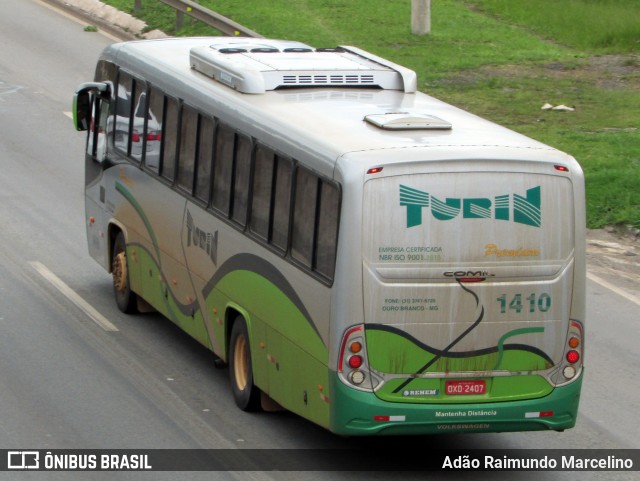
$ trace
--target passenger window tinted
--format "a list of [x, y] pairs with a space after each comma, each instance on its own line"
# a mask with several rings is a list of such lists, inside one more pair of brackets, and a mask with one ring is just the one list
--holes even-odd
[[191, 194], [193, 191], [195, 168], [195, 160], [198, 122], [198, 115], [196, 111], [188, 106], [184, 106], [182, 111], [181, 126], [180, 145], [178, 161], [178, 169], [177, 182], [179, 186]]
[[274, 168], [274, 152], [261, 146], [256, 147], [253, 184], [253, 191], [250, 227], [252, 231], [267, 241], [269, 240], [269, 230], [271, 206], [271, 197]]
[[334, 185], [323, 181], [321, 189], [318, 226], [316, 262], [316, 270], [328, 279], [332, 279], [334, 275], [336, 256], [337, 241], [340, 205], [340, 194], [339, 189]]
[[148, 101], [149, 105], [148, 117], [145, 134], [145, 166], [155, 173], [159, 174], [159, 162], [161, 149], [162, 133], [164, 113], [164, 94], [155, 88], [151, 88]]
[[275, 192], [273, 199], [273, 216], [272, 237], [271, 242], [282, 251], [286, 251], [288, 244], [290, 212], [291, 188], [293, 163], [287, 158], [278, 157], [276, 167]]
[[293, 225], [291, 253], [292, 257], [307, 267], [312, 269], [313, 263], [314, 234], [315, 228], [316, 210], [316, 206], [318, 186], [318, 178], [313, 174], [305, 169], [299, 168], [296, 174], [295, 203], [294, 202]]
[[115, 147], [125, 153], [128, 153], [130, 122], [132, 111], [133, 78], [128, 74], [121, 71], [119, 77], [117, 90], [114, 141]]
[[213, 151], [214, 129], [214, 123], [212, 118], [205, 116], [200, 117], [199, 139], [198, 141], [199, 145], [197, 159], [196, 192], [196, 197], [203, 201], [208, 203], [211, 189], [211, 167]]
[[98, 124], [95, 151], [95, 160], [99, 162], [103, 162], [106, 156], [106, 150], [107, 146], [106, 137], [106, 131], [109, 121], [110, 116], [109, 107], [109, 102], [100, 98], [98, 110], [100, 115]]
[[216, 145], [214, 163], [213, 205], [218, 210], [228, 216], [229, 212], [234, 148], [235, 135], [232, 130], [224, 126], [218, 126], [216, 137]]
[[248, 200], [249, 196], [249, 186], [251, 170], [251, 165], [252, 143], [250, 138], [238, 135], [236, 141], [236, 152], [234, 182], [232, 216], [233, 220], [237, 222], [244, 227], [247, 221]]
[[133, 84], [133, 109], [132, 122], [130, 123], [129, 138], [127, 149], [128, 154], [139, 162], [142, 158], [144, 133], [146, 112], [146, 82], [134, 79]]
[[177, 142], [178, 116], [178, 101], [172, 98], [168, 97], [166, 99], [165, 120], [163, 134], [163, 147], [162, 152], [161, 175], [165, 178], [172, 181], [175, 176], [175, 166]]

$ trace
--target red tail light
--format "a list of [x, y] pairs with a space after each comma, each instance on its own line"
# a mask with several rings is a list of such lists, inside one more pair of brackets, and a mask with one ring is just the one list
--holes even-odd
[[147, 133], [146, 141], [160, 141], [161, 139], [161, 132], [159, 131], [151, 131]]
[[568, 381], [574, 379], [581, 370], [583, 359], [583, 354], [584, 350], [583, 343], [583, 325], [578, 321], [572, 320], [570, 323], [569, 330], [565, 347], [564, 362], [563, 360], [562, 374], [565, 378], [561, 381]]
[[338, 371], [341, 372], [343, 371], [343, 364], [345, 351], [349, 337], [355, 333], [362, 331], [362, 326], [357, 326], [347, 331], [344, 337], [340, 352], [340, 355], [338, 365]]
[[579, 361], [581, 355], [577, 352], [579, 351], [572, 350], [568, 352], [567, 353], [566, 358], [569, 363], [573, 364]]
[[363, 362], [363, 358], [358, 355], [354, 355], [349, 357], [348, 362], [349, 366], [353, 369], [356, 369], [362, 366]]

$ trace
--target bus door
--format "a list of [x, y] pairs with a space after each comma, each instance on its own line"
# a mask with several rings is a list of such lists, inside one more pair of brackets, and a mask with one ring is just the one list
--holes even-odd
[[73, 115], [76, 129], [80, 131], [87, 131], [87, 136], [85, 162], [85, 199], [88, 246], [90, 255], [104, 267], [108, 269], [109, 261], [106, 245], [107, 235], [101, 230], [104, 225], [105, 195], [105, 189], [101, 182], [103, 170], [107, 152], [107, 127], [110, 108], [110, 86], [106, 83], [88, 83], [81, 86], [75, 94]]

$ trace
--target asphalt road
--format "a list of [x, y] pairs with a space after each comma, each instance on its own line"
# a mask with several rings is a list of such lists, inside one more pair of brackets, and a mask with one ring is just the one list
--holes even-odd
[[[341, 439], [289, 413], [246, 414], [236, 409], [229, 391], [227, 371], [214, 368], [213, 356], [159, 315], [126, 316], [118, 311], [113, 301], [110, 277], [87, 254], [84, 220], [83, 180], [83, 133], [75, 133], [69, 115], [72, 94], [78, 84], [92, 79], [95, 62], [100, 50], [114, 39], [98, 33], [84, 32], [82, 24], [34, 0], [0, 0], [0, 449], [287, 448], [320, 448], [366, 446], [421, 453], [443, 448], [474, 449], [639, 448], [640, 351], [637, 347], [640, 299], [636, 284], [617, 285], [616, 270], [600, 266], [588, 283], [587, 368], [577, 428], [566, 432], [453, 435], [415, 438]], [[19, 473], [0, 473], [2, 479], [362, 479], [362, 473], [261, 473], [257, 472], [171, 473]], [[635, 479], [630, 473], [542, 473], [518, 473], [518, 479]], [[431, 474], [427, 479], [461, 479], [460, 475]], [[367, 473], [367, 479], [390, 479], [391, 473]], [[470, 473], [463, 479], [490, 479]], [[426, 480], [426, 475], [402, 476]]]

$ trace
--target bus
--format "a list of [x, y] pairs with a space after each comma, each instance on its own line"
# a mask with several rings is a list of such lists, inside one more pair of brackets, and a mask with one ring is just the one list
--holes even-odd
[[112, 275], [116, 303], [123, 312], [155, 309], [215, 354], [217, 364], [228, 365], [234, 401], [241, 410], [286, 409], [339, 435], [413, 434], [563, 430], [575, 426], [583, 376], [585, 308], [585, 195], [582, 169], [573, 157], [417, 91], [416, 72], [355, 47], [315, 48], [296, 41], [227, 37], [136, 40], [108, 46], [98, 59], [94, 80], [80, 85], [74, 96], [75, 129], [86, 132], [86, 221], [89, 254]]

